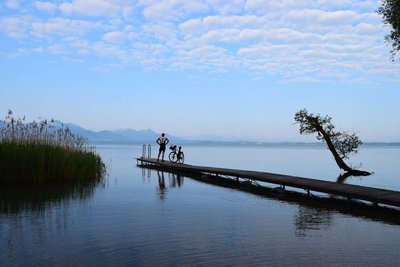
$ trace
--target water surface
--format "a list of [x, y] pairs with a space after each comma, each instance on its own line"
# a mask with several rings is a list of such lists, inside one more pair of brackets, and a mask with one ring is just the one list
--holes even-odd
[[[202, 266], [236, 265], [309, 266], [400, 266], [400, 226], [391, 220], [378, 219], [316, 205], [311, 205], [260, 196], [233, 189], [211, 185], [191, 178], [154, 170], [146, 170], [137, 167], [134, 158], [141, 155], [141, 145], [100, 145], [98, 149], [109, 169], [109, 176], [104, 184], [87, 185], [77, 188], [51, 186], [39, 189], [13, 189], [2, 187], [0, 201], [0, 266], [66, 265], [71, 266], [167, 266], [197, 265]], [[327, 149], [316, 147], [184, 146], [186, 161], [191, 164], [265, 171], [335, 181], [340, 173]], [[375, 171], [373, 176], [359, 178], [349, 178], [345, 182], [396, 190], [400, 190], [399, 173], [400, 147], [363, 147], [353, 160], [355, 165], [362, 161], [364, 170]]]

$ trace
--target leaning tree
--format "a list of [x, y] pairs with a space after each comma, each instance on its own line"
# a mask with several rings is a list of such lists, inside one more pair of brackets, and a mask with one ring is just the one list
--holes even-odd
[[383, 16], [383, 22], [388, 25], [393, 26], [390, 32], [385, 38], [388, 42], [392, 44], [392, 51], [391, 49], [392, 56], [392, 60], [394, 60], [396, 53], [400, 51], [400, 0], [382, 0], [382, 6], [378, 9], [378, 13]]
[[353, 169], [344, 162], [344, 159], [348, 159], [349, 155], [354, 154], [358, 152], [358, 146], [363, 144], [356, 134], [336, 131], [334, 126], [331, 121], [331, 117], [327, 116], [316, 115], [309, 113], [306, 109], [302, 109], [295, 114], [295, 122], [300, 125], [300, 134], [317, 134], [317, 139], [326, 143], [340, 169], [345, 170], [348, 174], [358, 176], [366, 176], [371, 174], [371, 173], [364, 171]]

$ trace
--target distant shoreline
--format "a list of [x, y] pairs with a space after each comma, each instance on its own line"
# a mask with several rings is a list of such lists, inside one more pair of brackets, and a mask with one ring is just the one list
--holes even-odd
[[[174, 140], [171, 140], [171, 143], [175, 143], [185, 145], [196, 145], [213, 146], [211, 145], [220, 146], [243, 146], [266, 147], [326, 147], [326, 144], [321, 142], [258, 142], [242, 141], [244, 142], [236, 141], [207, 141], [179, 140], [178, 142], [174, 142]], [[155, 145], [155, 141], [151, 140], [141, 140], [137, 141], [131, 140], [122, 141], [118, 140], [89, 140], [88, 142], [91, 144], [104, 144], [127, 145], [139, 145], [148, 144]], [[361, 145], [361, 147], [400, 147], [400, 142], [366, 142]]]

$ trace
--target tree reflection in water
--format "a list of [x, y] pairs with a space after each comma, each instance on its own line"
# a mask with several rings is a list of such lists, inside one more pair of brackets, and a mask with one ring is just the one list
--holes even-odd
[[332, 221], [332, 215], [330, 210], [314, 208], [310, 208], [305, 206], [299, 206], [298, 210], [298, 214], [294, 216], [294, 223], [296, 228], [296, 232], [295, 232], [297, 236], [307, 236], [307, 231], [318, 230], [324, 230], [328, 229], [331, 225]]

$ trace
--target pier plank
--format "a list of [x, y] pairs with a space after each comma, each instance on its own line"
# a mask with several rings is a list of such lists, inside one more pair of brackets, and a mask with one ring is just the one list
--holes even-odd
[[339, 183], [315, 179], [279, 174], [265, 172], [235, 169], [201, 166], [174, 163], [167, 161], [162, 162], [152, 158], [136, 158], [138, 162], [143, 165], [149, 164], [154, 165], [167, 170], [203, 173], [218, 175], [235, 177], [286, 186], [313, 191], [341, 196], [343, 197], [356, 199], [400, 207], [400, 192], [391, 190], [355, 185]]

